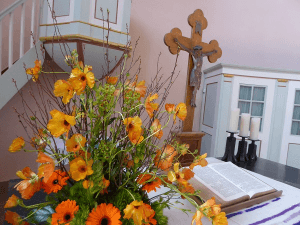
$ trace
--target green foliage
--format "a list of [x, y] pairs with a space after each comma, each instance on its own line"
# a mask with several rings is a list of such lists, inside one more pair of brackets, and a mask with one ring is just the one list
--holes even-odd
[[167, 202], [163, 202], [161, 198], [160, 200], [156, 201], [151, 204], [152, 209], [156, 212], [155, 213], [154, 219], [156, 219], [158, 225], [168, 225], [168, 217], [164, 216], [163, 211], [163, 209], [168, 207], [168, 203]]
[[90, 208], [86, 205], [80, 205], [79, 210], [75, 215], [74, 219], [71, 221], [70, 225], [81, 225], [85, 224], [87, 219], [90, 212]]

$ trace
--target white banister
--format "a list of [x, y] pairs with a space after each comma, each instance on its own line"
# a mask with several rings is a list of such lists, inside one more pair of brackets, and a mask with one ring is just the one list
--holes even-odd
[[2, 69], [2, 22], [0, 19], [0, 75], [1, 77]]
[[25, 3], [26, 2], [22, 3], [21, 8], [22, 6], [21, 16], [20, 25], [21, 23], [20, 28], [20, 59], [24, 54], [24, 31], [25, 25], [24, 27], [25, 17]]
[[7, 15], [15, 10], [18, 6], [28, 0], [19, 0], [17, 1], [10, 6], [5, 9], [4, 10], [0, 12], [0, 21]]
[[10, 12], [9, 31], [9, 47], [8, 60], [8, 64], [9, 68], [12, 66], [13, 62], [13, 12], [14, 11]]
[[31, 49], [34, 45], [34, 40], [33, 38], [35, 33], [34, 30], [34, 22], [35, 10], [36, 0], [32, 0], [32, 7], [31, 22], [31, 29], [32, 35], [30, 41], [31, 39], [30, 43], [30, 47]]

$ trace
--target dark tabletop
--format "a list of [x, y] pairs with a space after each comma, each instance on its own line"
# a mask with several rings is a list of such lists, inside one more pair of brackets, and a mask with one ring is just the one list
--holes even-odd
[[[270, 178], [287, 184], [295, 187], [300, 188], [300, 169], [299, 169], [285, 165], [265, 159], [261, 158], [257, 158], [257, 161], [250, 162], [238, 162], [236, 165], [240, 167], [254, 172]], [[220, 159], [222, 158], [217, 158]]]

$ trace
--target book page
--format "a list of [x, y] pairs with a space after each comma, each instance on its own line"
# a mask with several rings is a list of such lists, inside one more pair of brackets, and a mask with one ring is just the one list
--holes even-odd
[[249, 196], [239, 188], [212, 169], [208, 166], [205, 167], [197, 166], [192, 170], [195, 174], [195, 178], [201, 183], [207, 187], [213, 192], [217, 194], [218, 196], [222, 198], [223, 201], [230, 201], [235, 200], [239, 198], [247, 196], [249, 200]]
[[215, 170], [222, 175], [231, 182], [233, 183], [242, 190], [250, 196], [250, 198], [259, 193], [266, 193], [271, 191], [275, 189], [246, 172], [242, 169], [230, 162], [226, 162], [222, 163], [217, 163], [209, 165], [211, 168]]

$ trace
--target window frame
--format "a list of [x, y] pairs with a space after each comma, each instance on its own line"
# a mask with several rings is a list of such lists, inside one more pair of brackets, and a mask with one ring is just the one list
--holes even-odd
[[296, 122], [300, 122], [300, 120], [293, 119], [294, 112], [295, 108], [295, 106], [299, 106], [300, 108], [300, 104], [295, 104], [296, 94], [297, 91], [300, 91], [300, 89], [298, 88], [296, 88], [295, 91], [293, 103], [293, 106], [292, 117], [291, 117], [292, 119], [290, 131], [290, 134], [294, 136], [300, 136], [300, 134], [292, 134], [292, 125], [294, 121]]

